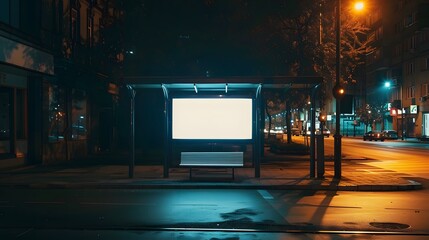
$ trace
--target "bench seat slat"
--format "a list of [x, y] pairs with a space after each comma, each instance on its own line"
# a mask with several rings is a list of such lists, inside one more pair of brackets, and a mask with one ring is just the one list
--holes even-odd
[[243, 152], [181, 152], [181, 161], [180, 166], [190, 166], [195, 167], [199, 166], [204, 167], [243, 167]]

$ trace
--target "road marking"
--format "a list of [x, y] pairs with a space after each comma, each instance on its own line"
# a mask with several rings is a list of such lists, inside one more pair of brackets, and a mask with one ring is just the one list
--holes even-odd
[[273, 200], [274, 198], [268, 191], [264, 190], [257, 190], [260, 195], [266, 200]]
[[65, 202], [35, 202], [29, 201], [31, 202], [23, 202], [26, 204], [65, 204]]
[[107, 202], [82, 202], [79, 204], [86, 205], [133, 205], [156, 206], [156, 204], [139, 203], [138, 202], [136, 203], [123, 203]]

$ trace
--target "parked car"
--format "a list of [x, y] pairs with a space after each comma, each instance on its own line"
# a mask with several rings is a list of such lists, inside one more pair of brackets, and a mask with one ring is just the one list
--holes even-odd
[[[292, 127], [291, 130], [292, 135], [296, 136], [300, 136], [301, 134], [301, 130], [298, 128]], [[285, 134], [287, 134], [287, 130], [285, 127], [283, 130], [284, 135]]]
[[381, 132], [370, 131], [366, 133], [365, 133], [363, 137], [363, 140], [366, 141], [366, 140], [373, 141], [373, 140], [376, 141], [381, 140], [379, 141], [384, 141], [385, 139], [384, 134]]
[[[323, 133], [323, 134], [325, 137], [329, 137], [330, 135], [330, 130], [326, 128], [324, 128]], [[321, 133], [320, 129], [316, 129], [315, 135], [320, 135]], [[311, 129], [309, 128], [305, 133], [304, 135], [308, 135], [309, 136], [311, 132], [310, 133]]]
[[301, 134], [301, 130], [298, 128], [292, 128], [291, 132], [292, 130], [292, 135], [296, 136], [300, 136]]
[[393, 130], [386, 130], [382, 131], [383, 134], [385, 139], [389, 139], [394, 140], [398, 139], [398, 135], [397, 131]]
[[329, 137], [331, 132], [330, 131], [329, 129], [325, 128], [324, 127], [323, 134], [325, 137]]

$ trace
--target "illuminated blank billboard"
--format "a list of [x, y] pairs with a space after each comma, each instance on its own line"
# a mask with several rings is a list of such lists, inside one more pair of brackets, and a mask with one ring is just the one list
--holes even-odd
[[252, 99], [248, 98], [174, 98], [172, 101], [172, 139], [201, 139], [212, 140], [231, 139], [252, 139]]

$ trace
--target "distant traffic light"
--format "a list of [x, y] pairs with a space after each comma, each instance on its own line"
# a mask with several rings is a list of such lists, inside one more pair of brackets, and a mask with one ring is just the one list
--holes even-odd
[[319, 117], [319, 121], [322, 122], [326, 122], [327, 118], [326, 120], [326, 115], [324, 114], [320, 114]]
[[336, 84], [333, 89], [333, 95], [336, 99], [340, 99], [344, 97], [345, 93], [345, 88], [338, 84]]

